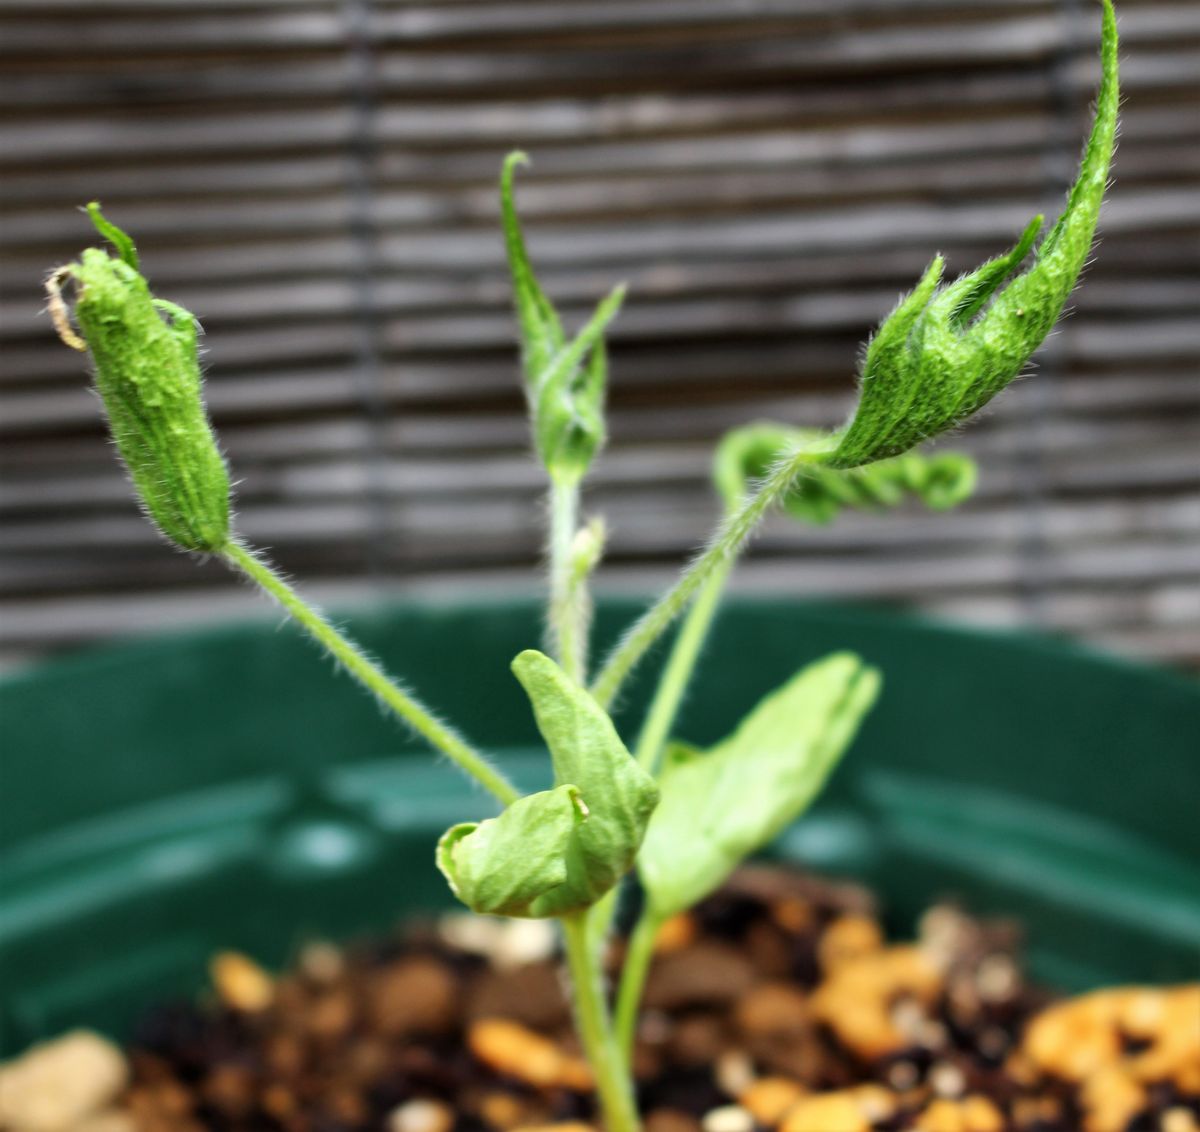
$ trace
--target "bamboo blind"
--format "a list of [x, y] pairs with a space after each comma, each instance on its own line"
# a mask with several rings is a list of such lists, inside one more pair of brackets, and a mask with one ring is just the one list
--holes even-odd
[[[499, 588], [528, 580], [539, 555], [539, 476], [528, 457], [494, 184], [503, 153], [519, 146], [534, 156], [518, 196], [546, 287], [574, 320], [619, 278], [632, 292], [612, 337], [612, 440], [587, 497], [611, 528], [608, 586], [649, 590], [705, 535], [716, 513], [706, 474], [712, 443], [727, 427], [758, 418], [834, 426], [849, 409], [859, 345], [938, 249], [958, 272], [1009, 245], [1034, 211], [1056, 212], [1074, 170], [1097, 77], [1098, 10], [1087, 0], [250, 0], [7, 0], [0, 9], [4, 69], [2, 287], [0, 658], [10, 663], [89, 640], [260, 609], [223, 571], [166, 551], [141, 519], [115, 466], [77, 357], [54, 341], [38, 293], [41, 276], [94, 238], [76, 207], [94, 197], [137, 238], [156, 289], [198, 313], [206, 327], [209, 401], [239, 481], [240, 527], [329, 604], [412, 590]], [[1200, 5], [1193, 0], [1123, 0], [1123, 136], [1098, 256], [1067, 320], [1027, 379], [958, 442], [983, 462], [979, 496], [957, 515], [850, 516], [822, 531], [773, 522], [738, 576], [743, 589], [904, 600], [940, 614], [998, 623], [1031, 623], [1173, 662], [1200, 664]]]

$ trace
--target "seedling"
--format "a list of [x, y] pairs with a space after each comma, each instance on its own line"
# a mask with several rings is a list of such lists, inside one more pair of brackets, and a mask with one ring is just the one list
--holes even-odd
[[[196, 321], [187, 310], [154, 297], [140, 270], [134, 242], [90, 204], [90, 217], [117, 254], [92, 247], [49, 279], [50, 311], [63, 341], [90, 354], [114, 441], [148, 517], [167, 540], [192, 553], [217, 557], [265, 591], [356, 680], [501, 803], [499, 816], [454, 825], [439, 841], [436, 862], [459, 900], [480, 914], [556, 919], [561, 925], [580, 1038], [594, 1071], [599, 1107], [610, 1132], [633, 1132], [640, 1126], [629, 1064], [643, 982], [661, 922], [701, 900], [808, 808], [840, 760], [879, 693], [879, 673], [846, 651], [810, 664], [760, 702], [728, 737], [704, 752], [673, 738], [674, 723], [731, 570], [759, 522], [778, 505], [801, 522], [828, 523], [844, 508], [886, 508], [912, 494], [932, 508], [953, 507], [972, 491], [976, 471], [966, 456], [921, 453], [918, 446], [962, 424], [1017, 377], [1059, 317], [1091, 248], [1113, 148], [1118, 107], [1116, 23], [1110, 0], [1103, 0], [1103, 73], [1093, 129], [1063, 215], [1039, 245], [1042, 217], [1035, 218], [1012, 251], [945, 286], [940, 255], [877, 331], [865, 352], [858, 404], [848, 424], [830, 434], [781, 424], [752, 425], [727, 435], [715, 454], [714, 483], [724, 515], [710, 544], [629, 630], [589, 682], [589, 579], [603, 552], [603, 525], [579, 519], [580, 487], [605, 438], [606, 334], [624, 298], [618, 286], [572, 337], [540, 285], [526, 250], [514, 199], [514, 177], [523, 155], [508, 157], [501, 176], [502, 215], [520, 333], [522, 366], [535, 452], [547, 475], [549, 496], [547, 652], [527, 648], [511, 664], [549, 751], [554, 787], [525, 796], [478, 750], [371, 660], [238, 535], [231, 516], [229, 475], [202, 401]], [[607, 711], [648, 649], [685, 613], [632, 755]], [[643, 906], [630, 940], [613, 1018], [601, 976], [601, 952], [622, 880], [637, 869]]]

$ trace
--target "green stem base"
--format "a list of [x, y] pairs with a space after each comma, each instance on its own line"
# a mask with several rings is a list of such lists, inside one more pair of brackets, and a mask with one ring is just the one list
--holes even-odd
[[634, 1100], [632, 1079], [627, 1060], [621, 1056], [610, 1022], [604, 996], [599, 963], [590, 937], [586, 913], [578, 913], [562, 919], [567, 961], [573, 987], [577, 1029], [596, 1078], [596, 1085], [607, 1132], [640, 1132], [641, 1127]]
[[631, 1064], [636, 1034], [636, 1025], [644, 987], [653, 956], [655, 942], [662, 921], [648, 911], [643, 911], [629, 939], [618, 995], [615, 1018], [615, 1028], [618, 1045], [626, 1064]]

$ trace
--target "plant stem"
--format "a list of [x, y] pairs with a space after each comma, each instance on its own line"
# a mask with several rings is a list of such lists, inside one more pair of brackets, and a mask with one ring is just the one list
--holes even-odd
[[611, 928], [619, 906], [622, 888], [620, 882], [588, 909], [587, 916], [590, 945], [598, 963], [603, 964], [606, 956]]
[[586, 914], [579, 912], [561, 918], [567, 958], [572, 983], [577, 1030], [596, 1079], [597, 1090], [607, 1132], [640, 1132], [640, 1123], [635, 1104], [630, 1070], [617, 1045], [604, 996], [599, 963], [590, 942]]
[[[687, 615], [663, 672], [639, 736], [635, 755], [642, 768], [652, 775], [656, 774], [658, 763], [720, 601], [733, 563], [726, 563], [709, 578]], [[616, 913], [620, 890], [619, 885], [589, 909], [589, 930], [594, 950], [602, 957]]]
[[395, 682], [321, 614], [307, 603], [273, 568], [240, 542], [231, 541], [221, 553], [229, 565], [246, 576], [277, 602], [308, 634], [328, 651], [346, 671], [429, 743], [443, 753], [506, 806], [520, 798], [520, 792], [478, 752]]
[[580, 683], [585, 681], [587, 622], [586, 600], [572, 563], [572, 546], [578, 525], [579, 488], [577, 479], [566, 480], [552, 476], [550, 494], [549, 571], [550, 590], [548, 618], [552, 652], [568, 676]]
[[622, 1055], [627, 1065], [631, 1063], [636, 1033], [636, 1025], [644, 986], [653, 956], [655, 941], [662, 922], [646, 908], [642, 913], [629, 939], [618, 994], [615, 1019], [616, 1038]]
[[635, 753], [639, 763], [648, 773], [655, 774], [664, 745], [668, 738], [720, 601], [733, 563], [729, 560], [718, 567], [707, 580], [690, 608], [676, 639], [640, 732]]
[[806, 465], [822, 458], [820, 454], [799, 450], [780, 461], [754, 495], [726, 521], [714, 541], [685, 571], [675, 585], [632, 626], [605, 663], [590, 689], [602, 707], [609, 708], [627, 676], [661, 634], [686, 607], [699, 588], [716, 573], [733, 562], [758, 524], [776, 501], [790, 486]]

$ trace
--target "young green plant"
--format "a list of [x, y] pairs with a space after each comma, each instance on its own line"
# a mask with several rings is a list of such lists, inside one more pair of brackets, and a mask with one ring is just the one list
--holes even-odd
[[[1108, 173], [1117, 114], [1116, 28], [1112, 5], [1104, 0], [1103, 74], [1094, 127], [1063, 216], [1021, 269], [1037, 238], [1039, 217], [1010, 253], [943, 287], [941, 257], [879, 329], [865, 354], [858, 407], [846, 427], [828, 434], [777, 425], [751, 426], [729, 435], [718, 450], [714, 476], [727, 514], [709, 546], [629, 631], [588, 686], [589, 578], [604, 551], [603, 524], [579, 521], [581, 486], [605, 438], [606, 333], [624, 297], [617, 287], [572, 336], [533, 272], [516, 211], [512, 185], [521, 154], [506, 160], [501, 177], [501, 208], [520, 335], [524, 384], [536, 453], [547, 475], [549, 499], [547, 653], [527, 648], [511, 664], [546, 745], [554, 779], [550, 788], [525, 796], [484, 755], [384, 672], [238, 535], [232, 517], [230, 479], [203, 402], [197, 347], [198, 323], [187, 310], [155, 297], [141, 272], [134, 242], [90, 205], [92, 221], [116, 254], [92, 247], [48, 279], [49, 313], [65, 343], [90, 354], [111, 433], [144, 511], [166, 539], [191, 554], [217, 557], [258, 586], [392, 712], [496, 798], [500, 814], [454, 825], [437, 844], [437, 862], [458, 898], [479, 914], [557, 919], [562, 929], [580, 1039], [594, 1072], [598, 1112], [610, 1132], [637, 1132], [639, 1120], [629, 1060], [641, 990], [660, 923], [713, 892], [737, 865], [807, 809], [835, 768], [879, 691], [880, 675], [852, 653], [838, 653], [810, 664], [759, 703], [729, 736], [704, 752], [673, 739], [674, 721], [733, 563], [762, 519], [778, 504], [806, 521], [828, 522], [843, 507], [889, 507], [910, 493], [934, 507], [952, 505], [970, 491], [974, 467], [954, 454], [920, 455], [914, 448], [963, 422], [1014, 379], [1056, 321], [1088, 254]], [[643, 654], [691, 604], [639, 738], [635, 759], [607, 711]], [[619, 1033], [602, 979], [599, 950], [621, 881], [636, 867], [645, 896], [619, 992]]]

